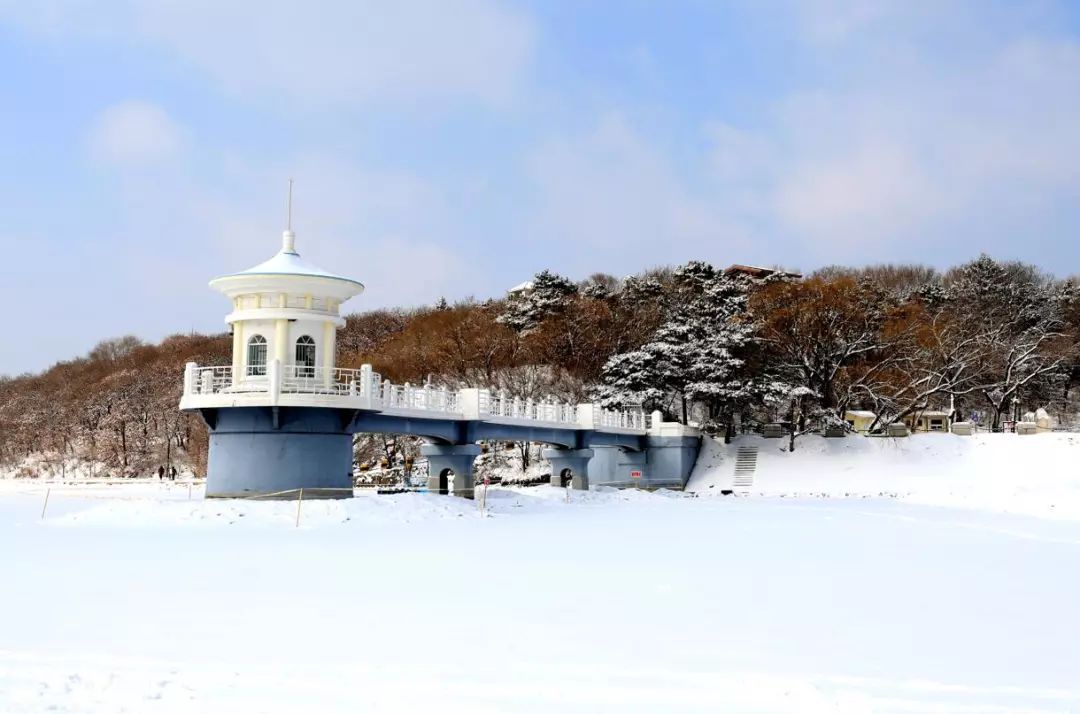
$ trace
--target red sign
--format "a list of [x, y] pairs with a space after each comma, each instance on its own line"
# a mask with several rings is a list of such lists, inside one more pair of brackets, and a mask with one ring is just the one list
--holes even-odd
[[642, 476], [642, 472], [639, 470], [634, 470], [630, 471], [630, 477], [633, 479], [640, 479]]

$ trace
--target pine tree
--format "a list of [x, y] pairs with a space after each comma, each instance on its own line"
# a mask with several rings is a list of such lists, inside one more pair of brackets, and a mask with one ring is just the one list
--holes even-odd
[[496, 320], [501, 323], [505, 324], [519, 333], [524, 334], [536, 328], [545, 317], [561, 312], [567, 306], [570, 298], [578, 292], [577, 286], [571, 281], [547, 270], [536, 274], [529, 287], [509, 297], [505, 310]]
[[663, 285], [655, 277], [647, 276], [643, 277], [635, 276], [629, 276], [623, 282], [622, 288], [619, 293], [619, 299], [629, 305], [634, 306], [649, 303], [662, 302], [665, 298]]
[[706, 405], [709, 417], [730, 416], [735, 405], [749, 397], [743, 372], [745, 361], [740, 354], [754, 334], [753, 325], [747, 314], [746, 283], [718, 272], [708, 264], [695, 261], [680, 267], [674, 274], [674, 289], [678, 295], [663, 322], [650, 341], [637, 350], [614, 357], [605, 366], [601, 396], [608, 405], [633, 401], [665, 409], [673, 399], [683, 421], [687, 420], [689, 403], [697, 401]]

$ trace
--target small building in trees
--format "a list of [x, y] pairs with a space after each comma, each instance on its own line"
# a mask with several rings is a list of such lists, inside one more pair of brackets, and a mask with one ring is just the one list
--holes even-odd
[[[938, 410], [926, 410], [909, 415], [902, 420], [911, 432], [949, 432], [951, 425], [951, 421], [949, 412]], [[864, 434], [869, 433], [877, 417], [875, 412], [867, 410], [846, 410], [843, 418], [855, 432]], [[879, 430], [883, 430], [887, 423], [883, 420], [878, 423]]]
[[847, 423], [855, 432], [864, 434], [868, 433], [876, 418], [875, 412], [864, 410], [846, 410], [844, 418]]
[[904, 421], [913, 432], [949, 432], [951, 427], [950, 413], [942, 410], [925, 410], [905, 417]]

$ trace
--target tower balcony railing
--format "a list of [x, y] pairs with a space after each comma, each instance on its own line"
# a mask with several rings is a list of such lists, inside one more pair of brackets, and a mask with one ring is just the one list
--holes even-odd
[[278, 293], [265, 293], [238, 296], [234, 301], [234, 310], [265, 310], [285, 308], [305, 310], [311, 312], [322, 312], [335, 314], [339, 311], [336, 303], [327, 298], [298, 295], [282, 295]]
[[286, 404], [368, 409], [436, 418], [478, 419], [491, 421], [528, 422], [557, 427], [646, 432], [650, 427], [648, 416], [639, 408], [605, 409], [595, 404], [574, 404], [553, 399], [523, 399], [487, 389], [454, 389], [447, 386], [396, 384], [384, 379], [368, 365], [355, 369], [280, 364], [277, 360], [271, 360], [255, 374], [252, 370], [235, 371], [232, 366], [203, 366], [189, 362], [185, 370], [183, 408]]
[[281, 393], [289, 394], [338, 395], [367, 396], [361, 369], [330, 368], [300, 365], [283, 365], [281, 369]]

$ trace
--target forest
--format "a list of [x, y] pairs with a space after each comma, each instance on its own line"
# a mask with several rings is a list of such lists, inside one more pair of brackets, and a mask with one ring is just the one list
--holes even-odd
[[[805, 276], [782, 270], [732, 266], [724, 270], [698, 261], [621, 278], [599, 273], [578, 282], [545, 270], [501, 299], [350, 313], [338, 339], [338, 366], [354, 368], [365, 362], [395, 382], [494, 387], [514, 396], [639, 406], [727, 437], [777, 421], [788, 424], [791, 449], [799, 436], [844, 423], [843, 412], [856, 407], [876, 414], [875, 429], [926, 409], [943, 409], [990, 430], [1031, 409], [1044, 408], [1064, 427], [1076, 423], [1075, 387], [1080, 379], [1080, 280], [1052, 276], [1033, 266], [984, 256], [942, 272], [925, 266], [827, 267]], [[160, 465], [181, 464], [200, 474], [205, 467], [208, 434], [198, 415], [178, 412], [184, 363], [228, 364], [231, 340], [224, 335], [176, 334], [155, 345], [130, 336], [104, 340], [83, 357], [59, 363], [41, 373], [0, 378], [0, 472], [27, 476], [76, 468], [96, 476], [147, 475]], [[405, 447], [392, 439], [359, 435], [356, 459], [392, 458]], [[531, 449], [519, 444], [526, 464]]]

